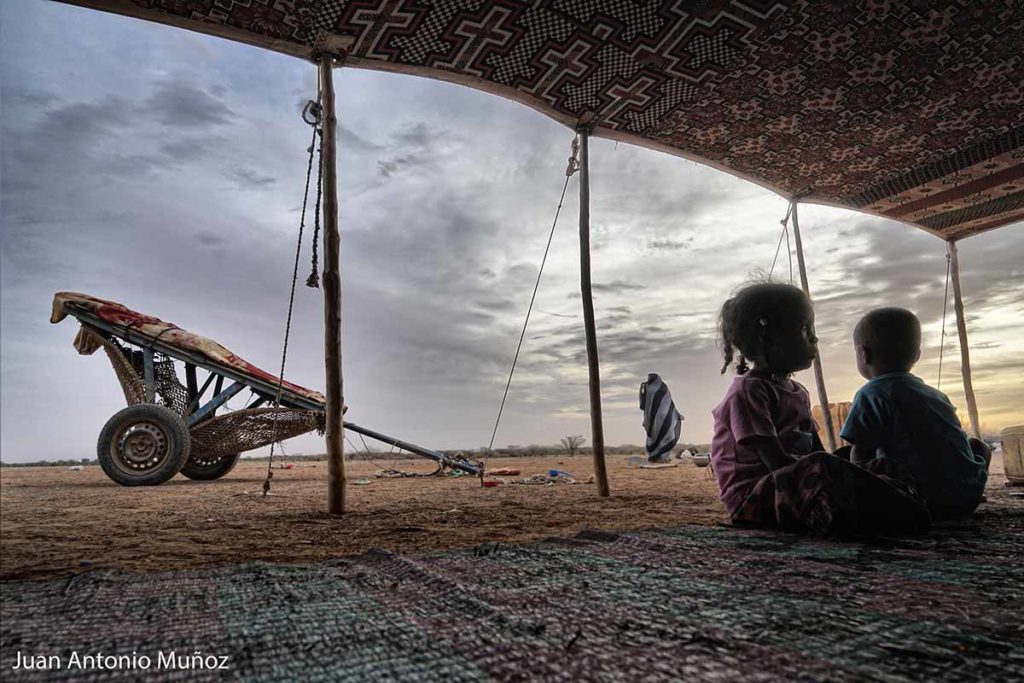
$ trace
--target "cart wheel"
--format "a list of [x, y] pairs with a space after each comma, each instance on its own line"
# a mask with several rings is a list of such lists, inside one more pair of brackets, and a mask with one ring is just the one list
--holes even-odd
[[240, 458], [240, 453], [216, 456], [212, 455], [208, 456], [202, 453], [193, 453], [182, 468], [180, 473], [193, 480], [215, 480], [227, 475], [236, 465]]
[[181, 470], [188, 458], [191, 445], [191, 439], [186, 425], [180, 416], [165, 407], [152, 404], [137, 404], [123, 409], [108, 420], [101, 431], [97, 446], [98, 460], [105, 473], [114, 481], [125, 486], [145, 486], [158, 485], [170, 479]]

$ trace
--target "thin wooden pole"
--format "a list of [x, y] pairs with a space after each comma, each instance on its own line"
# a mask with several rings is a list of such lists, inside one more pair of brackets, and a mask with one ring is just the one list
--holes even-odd
[[610, 494], [604, 450], [603, 426], [601, 405], [600, 372], [591, 279], [590, 246], [589, 140], [589, 132], [585, 127], [579, 130], [580, 140], [580, 202], [579, 219], [581, 274], [581, 290], [583, 306], [589, 376], [589, 393], [592, 430], [592, 444], [595, 479], [599, 495], [607, 498]]
[[[819, 402], [821, 406], [826, 438], [826, 445], [830, 451], [835, 451], [837, 447], [835, 431], [832, 421], [832, 417], [824, 379], [820, 353], [813, 359], [813, 368]], [[810, 300], [810, 295], [798, 217], [798, 202], [794, 201], [791, 216], [797, 257], [802, 289]]]
[[343, 443], [343, 392], [341, 327], [340, 239], [338, 225], [338, 206], [336, 172], [336, 127], [335, 100], [331, 56], [324, 55], [320, 57], [319, 70], [321, 86], [322, 128], [323, 252], [322, 286], [324, 298], [325, 341], [326, 399], [325, 419], [326, 425], [326, 446], [328, 461], [328, 513], [335, 515], [346, 512], [346, 478]]
[[950, 268], [954, 294], [954, 300], [961, 358], [961, 370], [969, 420], [972, 435], [976, 438], [981, 438], [978, 411], [973, 386], [966, 323], [963, 306], [958, 257], [958, 249], [954, 240], [949, 240], [946, 245], [950, 259]]

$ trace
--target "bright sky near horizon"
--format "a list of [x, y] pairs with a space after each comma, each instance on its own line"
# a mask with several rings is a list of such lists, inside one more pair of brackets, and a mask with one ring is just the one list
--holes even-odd
[[[310, 131], [298, 116], [305, 101], [315, 95], [315, 68], [299, 60], [187, 31], [38, 0], [16, 0], [0, 4], [0, 236], [0, 456], [6, 462], [94, 456], [97, 433], [124, 401], [105, 356], [79, 357], [71, 346], [75, 324], [48, 324], [52, 293], [71, 289], [114, 300], [212, 338], [260, 366], [275, 372], [279, 360]], [[488, 441], [564, 177], [572, 132], [523, 105], [458, 86], [400, 75], [345, 69], [337, 72], [345, 397], [353, 422], [436, 449], [481, 447]], [[684, 416], [683, 441], [708, 441], [711, 413], [728, 383], [715, 342], [716, 311], [734, 288], [771, 264], [787, 203], [769, 191], [697, 164], [642, 148], [595, 139], [591, 142], [593, 264], [607, 444], [643, 443], [637, 387], [649, 371], [662, 374]], [[944, 243], [920, 230], [846, 210], [806, 205], [800, 213], [829, 398], [847, 401], [862, 382], [855, 370], [850, 336], [858, 315], [880, 305], [904, 305], [919, 314], [925, 331], [923, 358], [915, 371], [933, 386], [937, 381], [945, 263]], [[496, 444], [550, 444], [567, 434], [589, 435], [586, 361], [580, 305], [576, 188], [572, 178]], [[959, 253], [981, 423], [990, 431], [1024, 422], [1024, 224], [1019, 223], [962, 241]], [[312, 388], [323, 388], [321, 291], [299, 288], [286, 378]], [[964, 412], [955, 321], [950, 304], [941, 387]], [[292, 440], [287, 452], [323, 452], [321, 438], [311, 435]], [[788, 281], [785, 253], [775, 271]], [[309, 270], [307, 239], [301, 279]], [[809, 372], [798, 378], [814, 391]]]

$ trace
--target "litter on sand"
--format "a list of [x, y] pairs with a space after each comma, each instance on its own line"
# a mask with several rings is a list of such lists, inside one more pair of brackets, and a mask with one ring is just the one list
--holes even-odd
[[530, 485], [578, 484], [582, 483], [567, 473], [557, 470], [549, 470], [548, 474], [537, 474], [508, 482], [509, 484]]

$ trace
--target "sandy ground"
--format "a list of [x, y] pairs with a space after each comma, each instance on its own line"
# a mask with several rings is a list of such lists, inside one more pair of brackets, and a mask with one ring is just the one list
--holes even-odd
[[[349, 486], [349, 513], [337, 519], [326, 514], [326, 463], [296, 463], [293, 470], [275, 470], [271, 497], [259, 496], [267, 464], [243, 461], [223, 480], [197, 483], [180, 476], [159, 487], [125, 488], [112, 483], [97, 466], [88, 466], [77, 472], [61, 468], [3, 468], [0, 472], [0, 578], [42, 577], [101, 567], [118, 567], [137, 572], [258, 560], [298, 563], [339, 557], [377, 548], [399, 551], [422, 551], [472, 546], [485, 542], [521, 542], [557, 535], [572, 535], [586, 528], [622, 530], [689, 523], [714, 524], [724, 519], [715, 484], [706, 471], [688, 463], [672, 469], [646, 470], [628, 468], [625, 456], [609, 457], [609, 475], [613, 494], [610, 499], [599, 499], [594, 484], [560, 485], [505, 485], [484, 489], [474, 477], [375, 479], [376, 465], [366, 462], [348, 463], [349, 482], [368, 477], [369, 484]], [[516, 467], [526, 476], [557, 468], [586, 480], [593, 471], [588, 457], [493, 459], [490, 467]], [[433, 468], [427, 461], [379, 461], [380, 465], [410, 471], [430, 472]]]
[[[486, 542], [523, 542], [557, 535], [570, 536], [584, 529], [626, 530], [687, 524], [716, 524], [725, 520], [709, 471], [686, 463], [671, 469], [650, 470], [630, 468], [622, 455], [608, 458], [612, 498], [598, 499], [595, 485], [504, 485], [484, 489], [475, 477], [376, 479], [377, 465], [358, 461], [348, 465], [350, 482], [366, 477], [369, 484], [349, 486], [349, 513], [339, 518], [326, 515], [326, 463], [297, 463], [293, 470], [275, 470], [271, 497], [259, 495], [267, 464], [244, 461], [223, 480], [196, 483], [180, 476], [157, 488], [125, 488], [112, 483], [97, 466], [76, 472], [61, 468], [5, 468], [0, 471], [0, 578], [35, 578], [105, 567], [144, 571], [226, 564], [249, 560], [296, 563], [336, 558], [376, 548], [407, 552], [467, 547]], [[490, 467], [517, 467], [526, 476], [557, 468], [586, 480], [592, 472], [589, 457], [494, 459]], [[1000, 458], [993, 459], [989, 489], [990, 506], [1010, 503]], [[430, 463], [419, 461], [387, 461], [378, 464], [408, 471], [431, 472]]]

